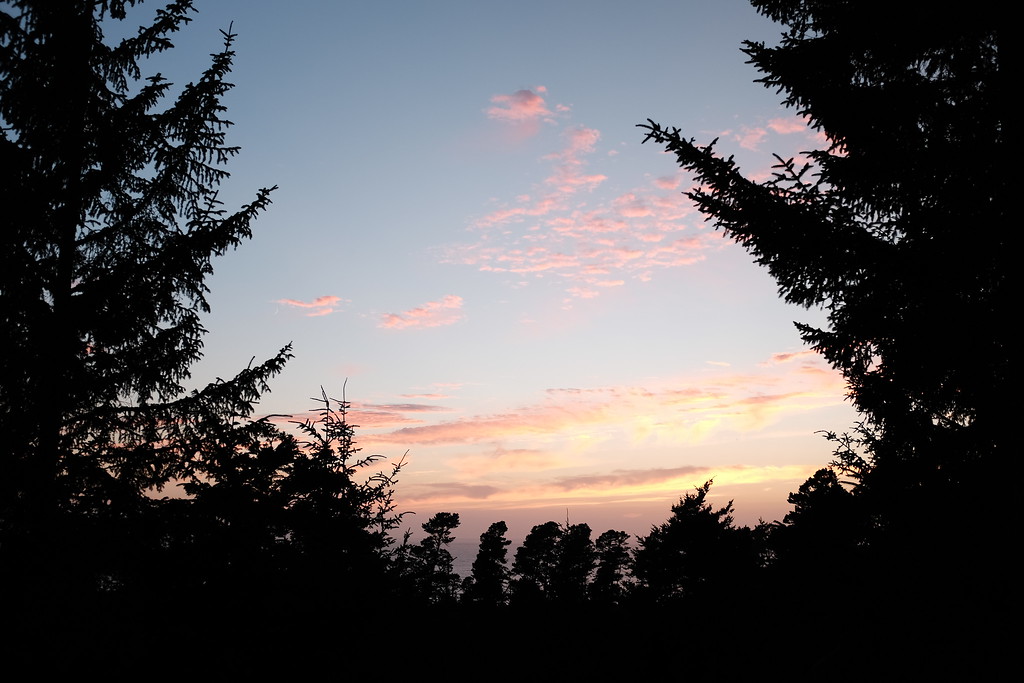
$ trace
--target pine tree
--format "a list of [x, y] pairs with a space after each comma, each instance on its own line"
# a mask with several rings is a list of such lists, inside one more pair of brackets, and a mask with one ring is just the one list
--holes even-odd
[[515, 553], [512, 569], [513, 579], [510, 587], [513, 604], [535, 604], [551, 599], [556, 568], [558, 564], [558, 546], [563, 534], [563, 528], [553, 520], [543, 524], [534, 526]]
[[588, 524], [567, 524], [563, 528], [556, 547], [556, 563], [552, 573], [551, 592], [553, 598], [563, 604], [580, 604], [587, 600], [589, 583], [596, 561], [596, 552], [591, 536], [592, 531]]
[[[1016, 82], [1016, 49], [1006, 5], [986, 2], [967, 13], [936, 11], [925, 2], [840, 3], [821, 0], [756, 0], [753, 4], [762, 13], [788, 27], [777, 46], [746, 42], [744, 51], [763, 74], [761, 83], [784, 94], [784, 102], [829, 140], [823, 148], [806, 152], [807, 162], [779, 158], [773, 178], [761, 183], [744, 178], [732, 157], [718, 156], [715, 141], [705, 146], [650, 121], [647, 138], [663, 144], [698, 181], [690, 195], [700, 210], [769, 269], [786, 301], [828, 311], [827, 329], [797, 325], [804, 339], [844, 375], [863, 422], [839, 444], [840, 465], [856, 475], [890, 524], [921, 506], [937, 506], [953, 492], [979, 487], [992, 472], [1005, 468], [1017, 450], [1012, 439], [1016, 367], [1013, 323], [1019, 277], [1017, 239], [1009, 202], [1016, 181], [1007, 164], [1018, 144], [1010, 93]], [[880, 508], [897, 505], [903, 511], [888, 513]]]
[[461, 524], [458, 513], [440, 512], [434, 515], [425, 523], [421, 525], [426, 534], [418, 547], [413, 548], [412, 555], [417, 562], [414, 571], [420, 597], [432, 603], [448, 603], [455, 600], [458, 587], [461, 583], [458, 576], [454, 571], [454, 559], [447, 547], [455, 540], [451, 532]]
[[[223, 47], [199, 79], [184, 86], [171, 103], [172, 85], [159, 74], [143, 77], [140, 61], [172, 47], [170, 36], [190, 21], [191, 1], [172, 1], [134, 35], [112, 44], [103, 39], [106, 22], [122, 20], [133, 0], [13, 0], [0, 10], [0, 189], [6, 216], [0, 244], [0, 317], [4, 331], [1, 350], [0, 433], [4, 434], [0, 510], [6, 553], [33, 529], [55, 530], [58, 517], [73, 512], [85, 520], [134, 514], [150, 504], [144, 493], [201, 471], [212, 454], [277, 435], [267, 421], [249, 421], [254, 402], [290, 356], [289, 346], [268, 361], [198, 391], [185, 392], [190, 367], [201, 355], [203, 330], [199, 316], [208, 310], [204, 280], [212, 271], [212, 259], [251, 236], [251, 223], [269, 204], [272, 188], [260, 189], [250, 203], [230, 212], [221, 206], [216, 189], [228, 174], [222, 167], [239, 150], [227, 144], [222, 98], [229, 88], [233, 33], [223, 31]], [[38, 538], [24, 543], [35, 552]]]
[[672, 515], [667, 522], [653, 527], [649, 535], [638, 539], [639, 545], [635, 552], [634, 575], [639, 584], [640, 595], [656, 602], [662, 602], [714, 594], [719, 587], [743, 585], [759, 567], [759, 555], [753, 532], [749, 527], [739, 527], [734, 524], [732, 500], [716, 510], [707, 499], [713, 481], [708, 481], [691, 493], [687, 493], [671, 509]]
[[591, 598], [598, 603], [615, 604], [621, 601], [626, 593], [632, 565], [628, 533], [623, 531], [608, 530], [599, 535], [595, 543], [595, 549], [597, 556], [597, 566], [590, 588]]
[[464, 596], [468, 602], [486, 605], [502, 605], [506, 600], [507, 585], [509, 574], [507, 560], [508, 546], [512, 543], [505, 536], [508, 529], [504, 521], [492, 523], [480, 537], [480, 543], [477, 556], [472, 565], [472, 573]]
[[[183, 486], [189, 500], [161, 502], [181, 509], [178, 528], [167, 528], [158, 556], [169, 566], [197, 558], [201, 564], [184, 573], [205, 582], [204, 589], [221, 595], [231, 593], [249, 601], [253, 592], [244, 590], [245, 586], [278, 585], [278, 595], [302, 603], [343, 600], [348, 607], [384, 597], [390, 590], [386, 577], [390, 532], [398, 527], [403, 514], [396, 513], [393, 487], [404, 464], [404, 457], [381, 471], [373, 472], [383, 455], [361, 455], [355, 444], [355, 426], [348, 421], [349, 402], [331, 398], [322, 389], [315, 418], [295, 423], [301, 440], [283, 433], [275, 439], [231, 447], [218, 443]], [[353, 596], [326, 587], [360, 586], [360, 594]]]

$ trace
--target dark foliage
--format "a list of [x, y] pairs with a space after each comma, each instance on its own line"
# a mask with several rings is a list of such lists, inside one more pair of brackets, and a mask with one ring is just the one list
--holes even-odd
[[481, 534], [478, 554], [472, 565], [472, 572], [464, 593], [465, 602], [494, 606], [504, 604], [507, 598], [509, 571], [507, 560], [508, 546], [512, 543], [505, 536], [508, 529], [504, 520], [491, 524], [487, 531]]
[[663, 603], [722, 590], [732, 591], [752, 577], [761, 564], [761, 554], [753, 531], [747, 527], [736, 527], [733, 522], [733, 505], [731, 501], [717, 510], [706, 500], [713, 482], [709, 481], [683, 497], [672, 508], [672, 517], [666, 522], [653, 528], [648, 536], [641, 538], [635, 554], [634, 575], [638, 583], [638, 594], [643, 600]]
[[617, 604], [625, 598], [630, 587], [629, 579], [632, 575], [632, 556], [629, 545], [629, 534], [623, 531], [609, 530], [602, 533], [595, 542], [596, 560], [596, 570], [590, 588], [591, 598], [597, 602], [607, 604]]
[[850, 579], [856, 573], [868, 540], [871, 522], [863, 501], [841, 484], [834, 469], [822, 468], [800, 486], [798, 491], [789, 495], [788, 502], [794, 506], [781, 523], [775, 525], [771, 533], [771, 544], [777, 569], [787, 572], [814, 575], [824, 582], [838, 582], [842, 579]]
[[562, 535], [562, 528], [557, 522], [550, 521], [541, 525], [534, 526], [515, 553], [512, 569], [513, 579], [511, 586], [512, 601], [517, 604], [529, 604], [541, 602], [551, 598], [555, 569], [558, 563], [558, 545]]
[[425, 523], [421, 525], [426, 535], [416, 547], [411, 548], [411, 565], [410, 570], [417, 598], [433, 604], [441, 603], [446, 604], [454, 603], [458, 596], [460, 581], [453, 568], [454, 558], [447, 548], [454, 539], [452, 532], [461, 524], [458, 513], [440, 512], [434, 515]]
[[[0, 450], [0, 584], [21, 601], [60, 607], [89, 596], [250, 595], [252, 586], [279, 585], [282, 598], [349, 578], [380, 575], [389, 532], [397, 523], [390, 490], [400, 466], [367, 477], [365, 468], [381, 456], [357, 459], [344, 400], [335, 409], [325, 394], [318, 418], [298, 426], [304, 443], [279, 431], [268, 419], [252, 420], [254, 405], [291, 354], [287, 346], [273, 358], [195, 392], [184, 388], [202, 348], [201, 314], [208, 311], [205, 282], [214, 258], [250, 237], [252, 221], [268, 206], [272, 188], [261, 189], [250, 203], [230, 212], [218, 200], [218, 186], [229, 176], [222, 166], [239, 151], [227, 143], [223, 99], [234, 54], [230, 29], [206, 72], [177, 91], [159, 74], [143, 77], [143, 60], [172, 47], [170, 36], [190, 21], [192, 2], [171, 1], [133, 35], [112, 43], [104, 39], [103, 25], [122, 20], [135, 1], [75, 0], [59, 3], [15, 0], [0, 10], [0, 194], [8, 211], [0, 247], [0, 369]], [[157, 499], [173, 485], [186, 497]]]
[[551, 592], [554, 599], [566, 604], [579, 604], [588, 600], [588, 587], [596, 561], [596, 552], [591, 536], [591, 528], [585, 523], [568, 524], [561, 529], [561, 534], [556, 547], [556, 561], [551, 579]]
[[[967, 570], [971, 558], [994, 550], [977, 530], [989, 522], [953, 510], [948, 501], [986, 489], [993, 472], [1005, 471], [1017, 449], [1012, 438], [1016, 371], [1013, 317], [1020, 270], [1013, 262], [1019, 252], [1009, 202], [1015, 183], [1007, 165], [1017, 144], [1010, 97], [1018, 69], [1007, 6], [986, 2], [967, 13], [935, 11], [927, 3], [845, 3], [799, 0], [758, 0], [752, 4], [765, 15], [788, 26], [777, 46], [748, 42], [744, 50], [763, 75], [761, 83], [784, 94], [784, 102], [828, 137], [827, 147], [806, 152], [807, 163], [779, 158], [773, 178], [760, 183], [745, 179], [732, 158], [718, 156], [715, 141], [705, 146], [650, 121], [647, 138], [663, 144], [697, 179], [699, 188], [689, 193], [701, 211], [768, 268], [786, 301], [828, 311], [827, 330], [798, 325], [803, 338], [846, 376], [851, 397], [864, 419], [849, 435], [828, 435], [837, 443], [837, 467], [848, 476], [872, 526], [868, 542], [893, 577], [902, 572], [908, 588], [921, 586], [921, 576], [950, 563], [949, 546], [960, 546], [955, 571]], [[826, 486], [812, 500], [836, 514], [837, 488]], [[993, 497], [1000, 505], [1011, 493], [999, 483]], [[810, 525], [811, 516], [796, 515], [793, 527]], [[836, 533], [857, 535], [844, 520]]]
[[230, 32], [208, 70], [163, 110], [157, 109], [172, 87], [160, 75], [142, 79], [139, 61], [170, 47], [169, 36], [189, 20], [190, 2], [174, 2], [158, 14], [154, 23], [112, 47], [102, 40], [101, 21], [124, 17], [124, 1], [55, 3], [24, 1], [10, 3], [0, 17], [0, 142], [4, 160], [0, 190], [10, 211], [3, 233], [0, 306], [4, 329], [0, 429], [5, 435], [4, 516], [29, 514], [46, 519], [58, 509], [133, 505], [142, 490], [157, 488], [186, 473], [192, 458], [213, 442], [265, 435], [264, 426], [246, 421], [256, 400], [290, 355], [287, 347], [276, 358], [187, 396], [182, 385], [202, 350], [200, 315], [208, 309], [204, 279], [211, 271], [211, 259], [249, 237], [251, 221], [268, 206], [271, 188], [259, 191], [252, 203], [230, 214], [217, 201], [217, 187], [227, 174], [220, 166], [238, 151], [225, 143], [226, 120], [219, 100], [230, 87], [225, 81], [232, 59]]

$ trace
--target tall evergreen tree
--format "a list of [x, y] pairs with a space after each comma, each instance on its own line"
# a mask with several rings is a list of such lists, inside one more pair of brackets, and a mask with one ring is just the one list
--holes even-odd
[[472, 572], [465, 597], [467, 601], [487, 605], [499, 605], [505, 603], [509, 571], [507, 560], [508, 547], [512, 542], [505, 537], [508, 529], [504, 521], [492, 523], [480, 537], [480, 543], [477, 556], [472, 565]]
[[72, 511], [90, 518], [133, 513], [149, 505], [144, 493], [203, 470], [211, 453], [276, 435], [269, 423], [248, 421], [253, 405], [290, 355], [288, 346], [271, 360], [188, 394], [184, 384], [202, 349], [200, 314], [208, 310], [204, 280], [212, 271], [212, 259], [251, 236], [251, 222], [267, 207], [272, 187], [257, 191], [251, 203], [229, 212], [221, 206], [216, 189], [228, 174], [221, 166], [239, 151], [226, 143], [223, 97], [228, 90], [234, 34], [223, 32], [223, 46], [204, 73], [168, 103], [173, 85], [158, 74], [143, 78], [141, 61], [172, 47], [170, 36], [191, 20], [192, 2], [177, 0], [158, 10], [152, 23], [121, 41], [107, 42], [102, 31], [106, 22], [122, 20], [136, 0], [12, 0], [0, 10], [0, 196], [7, 210], [0, 246], [0, 318], [4, 331], [0, 344], [0, 433], [4, 434], [0, 514], [6, 553], [31, 529], [55, 528], [57, 518]]
[[656, 602], [711, 595], [720, 587], [727, 586], [732, 590], [749, 579], [759, 567], [760, 558], [752, 530], [734, 525], [732, 500], [716, 510], [707, 499], [713, 482], [709, 481], [682, 497], [671, 509], [672, 515], [668, 521], [652, 528], [650, 534], [638, 540], [639, 545], [635, 552], [634, 575], [638, 582], [641, 596]]
[[558, 546], [563, 531], [561, 526], [552, 520], [543, 524], [534, 526], [515, 553], [512, 569], [511, 597], [514, 604], [531, 604], [551, 599], [555, 572], [558, 562]]
[[426, 535], [421, 541], [420, 545], [411, 551], [417, 563], [414, 567], [414, 573], [420, 596], [433, 603], [447, 603], [455, 600], [460, 582], [458, 576], [454, 571], [454, 558], [448, 549], [454, 538], [452, 531], [460, 525], [459, 513], [439, 512], [434, 515], [425, 523], [421, 525]]
[[[829, 315], [826, 330], [798, 324], [803, 338], [847, 377], [851, 397], [864, 420], [837, 450], [841, 466], [858, 476], [859, 494], [872, 498], [879, 523], [909, 540], [926, 515], [940, 515], [949, 497], [985, 487], [992, 472], [1004, 471], [1018, 450], [1014, 438], [1017, 353], [1013, 320], [1019, 288], [1018, 241], [1010, 209], [1016, 181], [1008, 165], [1018, 147], [1011, 96], [1019, 63], [1008, 5], [988, 1], [965, 12], [936, 11], [927, 2], [832, 2], [824, 0], [754, 0], [757, 10], [787, 27], [778, 45], [747, 42], [744, 50], [766, 86], [785, 94], [784, 102], [827, 137], [823, 148], [806, 152], [807, 163], [780, 158], [773, 178], [761, 183], [745, 178], [731, 157], [718, 156], [715, 141], [705, 146], [650, 121], [647, 138], [662, 143], [697, 180], [699, 188], [689, 193], [701, 211], [768, 268], [785, 300], [808, 307], [823, 306]], [[934, 561], [941, 564], [945, 550], [931, 540]]]
[[625, 595], [627, 588], [627, 578], [631, 573], [632, 564], [629, 543], [629, 533], [622, 531], [608, 530], [599, 535], [595, 543], [595, 549], [597, 556], [597, 564], [595, 574], [590, 587], [590, 594], [594, 601], [606, 604], [617, 604]]
[[794, 580], [808, 584], [808, 575], [813, 575], [815, 581], [837, 583], [850, 580], [862, 571], [864, 543], [868, 536], [870, 522], [862, 500], [842, 485], [834, 469], [824, 468], [818, 470], [793, 493], [789, 495], [788, 502], [794, 506], [781, 523], [777, 523], [771, 528], [770, 541], [776, 568]]
[[596, 552], [591, 536], [592, 531], [588, 524], [566, 524], [563, 528], [556, 549], [557, 559], [552, 575], [551, 593], [554, 599], [564, 604], [578, 604], [586, 601], [588, 596], [588, 586], [596, 561]]

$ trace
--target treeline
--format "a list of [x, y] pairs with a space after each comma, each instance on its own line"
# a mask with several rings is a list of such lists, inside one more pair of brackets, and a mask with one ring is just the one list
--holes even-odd
[[755, 585], [803, 580], [828, 582], [849, 575], [871, 543], [871, 519], [853, 491], [842, 485], [833, 469], [821, 469], [788, 498], [795, 508], [782, 520], [750, 527], [735, 524], [732, 501], [718, 508], [709, 501], [711, 480], [679, 499], [668, 520], [641, 537], [610, 529], [595, 537], [590, 525], [549, 522], [535, 526], [511, 557], [505, 521], [494, 522], [482, 536], [469, 576], [458, 576], [450, 549], [460, 522], [458, 513], [440, 512], [421, 525], [424, 537], [414, 544], [409, 529], [396, 541], [406, 513], [397, 513], [394, 488], [404, 463], [401, 459], [378, 471], [379, 456], [361, 456], [347, 418], [348, 404], [324, 397], [316, 419], [295, 424], [298, 437], [276, 432], [273, 439], [244, 443], [208, 444], [204, 464], [177, 483], [185, 496], [169, 497], [139, 490], [105, 498], [84, 492], [44, 520], [4, 529], [2, 588], [11, 605], [61, 611], [85, 603], [145, 603], [180, 594], [210, 606], [241, 606], [271, 586], [283, 603], [370, 603], [405, 608], [466, 605], [496, 607], [646, 606], [676, 604], [722, 594], [745, 594]]
[[482, 534], [469, 576], [462, 577], [454, 572], [454, 559], [449, 549], [460, 522], [458, 513], [439, 512], [422, 525], [425, 535], [418, 544], [409, 543], [410, 531], [390, 554], [404, 599], [417, 604], [499, 606], [582, 605], [631, 606], [676, 605], [727, 595], [731, 603], [740, 593], [749, 597], [752, 590], [806, 590], [813, 586], [834, 588], [865, 577], [859, 575], [881, 541], [867, 508], [849, 485], [844, 486], [833, 468], [820, 469], [787, 498], [794, 508], [780, 521], [762, 522], [753, 527], [735, 524], [732, 500], [719, 508], [710, 503], [711, 480], [682, 497], [665, 523], [653, 526], [649, 534], [633, 538], [626, 532], [610, 529], [595, 537], [590, 525], [549, 522], [534, 526], [511, 557], [505, 521], [495, 522]]

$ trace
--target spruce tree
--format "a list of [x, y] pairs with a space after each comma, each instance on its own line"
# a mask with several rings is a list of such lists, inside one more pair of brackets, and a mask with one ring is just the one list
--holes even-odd
[[0, 188], [6, 213], [0, 248], [0, 318], [4, 330], [1, 343], [0, 433], [4, 437], [0, 510], [5, 554], [19, 547], [46, 563], [39, 546], [54, 540], [59, 519], [71, 513], [89, 520], [134, 514], [150, 505], [145, 493], [202, 471], [216, 450], [232, 450], [276, 433], [268, 423], [248, 420], [255, 402], [290, 355], [289, 346], [269, 360], [199, 391], [185, 392], [190, 367], [201, 355], [203, 330], [199, 316], [208, 310], [204, 280], [212, 271], [212, 259], [250, 237], [252, 220], [268, 206], [272, 187], [258, 190], [249, 204], [228, 211], [218, 199], [218, 187], [229, 175], [222, 166], [239, 151], [226, 142], [227, 121], [221, 99], [231, 86], [226, 80], [234, 56], [230, 28], [206, 71], [172, 98], [173, 86], [159, 74], [143, 76], [142, 61], [172, 47], [171, 36], [191, 20], [192, 2], [177, 0], [156, 11], [154, 21], [123, 40], [107, 42], [102, 31], [107, 22], [123, 20], [135, 0], [13, 0], [0, 10]]
[[733, 500], [716, 510], [708, 500], [712, 482], [711, 480], [685, 495], [671, 508], [672, 516], [665, 523], [652, 527], [650, 534], [638, 539], [633, 572], [638, 583], [640, 597], [655, 602], [668, 602], [712, 595], [723, 586], [731, 586], [733, 590], [751, 579], [760, 565], [759, 552], [752, 529], [734, 525]]
[[925, 507], [938, 507], [953, 494], [982, 487], [992, 472], [1006, 468], [1017, 450], [1013, 439], [1016, 350], [1014, 324], [1019, 276], [1017, 239], [1009, 204], [1016, 182], [1008, 166], [1017, 136], [1010, 94], [1016, 83], [1016, 49], [1006, 4], [984, 3], [965, 13], [938, 10], [924, 2], [837, 2], [798, 0], [754, 0], [757, 10], [787, 27], [778, 45], [746, 42], [744, 51], [763, 76], [759, 81], [784, 95], [784, 103], [825, 136], [825, 145], [805, 153], [806, 161], [779, 158], [773, 177], [761, 183], [744, 177], [733, 158], [719, 155], [715, 141], [703, 146], [679, 131], [649, 121], [647, 139], [662, 143], [698, 180], [690, 195], [700, 210], [767, 267], [786, 302], [825, 309], [828, 327], [798, 326], [803, 339], [843, 373], [863, 420], [849, 436], [836, 436], [840, 466], [855, 477], [864, 494], [874, 496], [884, 524], [906, 524]]
[[[975, 620], [974, 606], [1000, 600], [1009, 581], [1006, 540], [1016, 492], [1006, 475], [1015, 460], [1018, 362], [1015, 322], [1020, 288], [1019, 241], [1011, 208], [1017, 182], [1010, 165], [1019, 148], [1014, 99], [1020, 63], [1009, 4], [983, 1], [966, 12], [945, 11], [925, 2], [833, 2], [826, 0], [753, 0], [755, 9], [786, 27], [776, 46], [747, 41], [743, 50], [762, 75], [759, 82], [783, 95], [783, 103], [825, 136], [821, 147], [804, 152], [803, 159], [779, 158], [774, 175], [763, 183], [746, 178], [732, 157], [721, 156], [715, 141], [704, 145], [649, 120], [646, 139], [663, 144], [698, 181], [690, 195], [699, 209], [768, 268], [786, 302], [825, 309], [828, 324], [821, 329], [798, 323], [802, 338], [843, 373], [861, 420], [848, 434], [827, 434], [836, 443], [835, 465], [854, 487], [856, 514], [852, 537], [826, 543], [788, 533], [779, 540], [812, 544], [787, 550], [788, 559], [838, 552], [832, 564], [850, 567], [866, 562], [871, 570], [858, 573], [861, 591], [897, 612], [919, 614], [925, 631], [950, 619]], [[832, 513], [832, 496], [803, 496], [797, 524]], [[953, 586], [961, 587], [940, 614], [934, 597]], [[960, 505], [984, 493], [987, 505]], [[798, 495], [818, 485], [812, 477]]]

